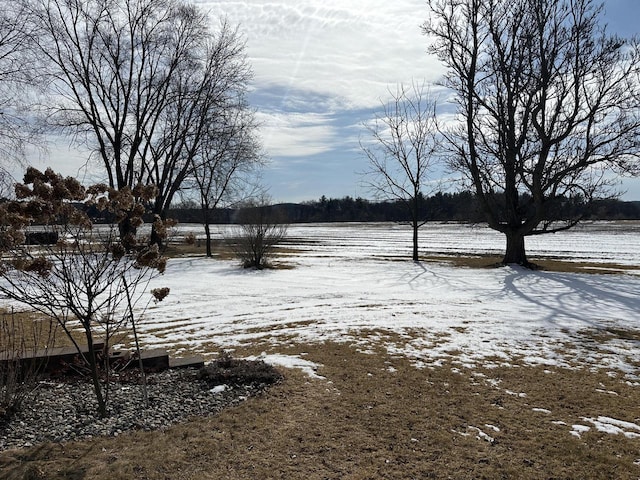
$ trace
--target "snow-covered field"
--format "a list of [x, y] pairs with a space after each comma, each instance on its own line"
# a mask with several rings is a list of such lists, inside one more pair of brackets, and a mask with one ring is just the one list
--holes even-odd
[[[513, 362], [605, 369], [639, 386], [640, 343], [634, 335], [624, 338], [609, 332], [629, 329], [637, 331], [640, 308], [640, 275], [595, 275], [529, 271], [512, 267], [489, 269], [456, 268], [433, 263], [415, 264], [407, 259], [410, 249], [410, 232], [407, 227], [391, 224], [320, 224], [292, 226], [289, 231], [291, 253], [283, 259], [294, 268], [258, 271], [242, 271], [234, 261], [211, 260], [200, 257], [171, 259], [165, 274], [155, 280], [153, 286], [169, 286], [172, 292], [163, 302], [148, 309], [140, 325], [144, 344], [168, 348], [176, 355], [186, 351], [213, 355], [220, 349], [259, 344], [277, 354], [279, 347], [329, 340], [357, 344], [364, 352], [374, 344], [383, 345], [389, 353], [409, 356], [417, 367], [436, 365], [445, 359], [463, 366], [490, 365]], [[588, 224], [576, 230], [528, 240], [529, 254], [581, 260], [640, 264], [640, 222]], [[422, 252], [472, 253], [501, 252], [503, 239], [484, 227], [437, 223], [422, 230]], [[201, 226], [185, 225], [180, 230], [201, 232]], [[599, 333], [597, 345], [592, 333]]]
[[[526, 238], [528, 255], [600, 263], [613, 262], [625, 265], [640, 265], [640, 221], [620, 221], [616, 222], [585, 222], [568, 231], [552, 234], [535, 236]], [[293, 225], [289, 228], [288, 236], [293, 245], [297, 242], [308, 248], [308, 244], [314, 245], [309, 255], [354, 258], [377, 256], [393, 256], [408, 257], [411, 251], [411, 229], [406, 225], [391, 223], [331, 223]], [[420, 229], [420, 254], [470, 255], [489, 254], [503, 255], [504, 251], [504, 236], [484, 225], [434, 222], [426, 225]], [[178, 236], [190, 231], [203, 238], [203, 228], [199, 225], [180, 225]], [[226, 227], [220, 225], [213, 235], [219, 238], [223, 236]]]

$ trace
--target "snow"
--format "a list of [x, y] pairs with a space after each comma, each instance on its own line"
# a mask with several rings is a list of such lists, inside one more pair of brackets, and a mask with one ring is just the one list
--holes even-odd
[[[439, 263], [411, 263], [411, 235], [408, 227], [392, 224], [313, 224], [291, 226], [286, 246], [289, 252], [280, 259], [292, 268], [257, 271], [240, 269], [235, 261], [190, 257], [170, 259], [165, 274], [153, 280], [148, 288], [169, 287], [172, 293], [163, 301], [150, 306], [137, 323], [141, 345], [176, 352], [200, 353], [212, 359], [218, 350], [258, 347], [268, 352], [258, 357], [275, 365], [300, 369], [312, 378], [323, 379], [317, 372], [322, 366], [303, 358], [306, 343], [345, 342], [366, 353], [382, 345], [391, 357], [407, 357], [416, 368], [432, 368], [448, 364], [454, 373], [478, 367], [491, 368], [515, 363], [551, 367], [599, 369], [631, 386], [640, 386], [637, 365], [640, 343], [633, 334], [619, 339], [608, 333], [617, 330], [636, 331], [640, 300], [640, 270], [612, 275], [531, 271], [516, 267], [471, 269]], [[595, 263], [610, 262], [633, 266], [640, 266], [640, 222], [602, 222], [587, 224], [572, 231], [527, 239], [528, 254]], [[504, 239], [484, 226], [432, 224], [421, 230], [421, 251], [426, 254], [463, 254], [500, 253], [504, 247]], [[597, 430], [633, 438], [640, 437], [640, 425], [602, 416], [582, 419]], [[202, 225], [183, 225], [177, 231], [178, 237], [192, 231], [201, 237]], [[492, 441], [481, 429], [471, 426], [461, 434]], [[586, 425], [572, 425], [571, 434], [577, 437], [593, 428]], [[498, 388], [501, 381], [474, 372], [488, 384]], [[516, 398], [527, 399], [525, 392], [503, 390]], [[599, 394], [617, 395], [600, 384]], [[536, 413], [551, 414], [544, 408], [532, 408]], [[223, 238], [223, 226], [214, 235]], [[487, 423], [484, 429], [497, 430]], [[557, 419], [555, 425], [568, 425]]]
[[[621, 434], [627, 438], [636, 439], [640, 438], [640, 425], [633, 423], [604, 416], [600, 416], [596, 418], [583, 417], [582, 420], [589, 423], [593, 424], [597, 431], [615, 435]], [[573, 425], [572, 428], [571, 434], [579, 438], [582, 433], [589, 431], [591, 427], [584, 425]]]
[[[603, 263], [613, 262], [623, 265], [638, 265], [640, 261], [640, 221], [612, 221], [608, 222], [583, 222], [570, 230], [554, 234], [534, 236], [526, 239], [527, 252], [532, 256], [541, 256], [569, 260]], [[353, 253], [374, 256], [408, 256], [411, 251], [411, 229], [406, 225], [390, 223], [329, 223], [291, 225], [287, 234], [294, 239], [309, 239], [315, 242], [311, 256], [316, 253], [337, 258]], [[453, 222], [431, 222], [420, 229], [420, 253], [430, 255], [472, 255], [489, 254], [502, 255], [504, 251], [504, 236], [482, 224], [461, 224]], [[198, 238], [203, 238], [203, 228], [200, 224], [181, 225], [176, 232], [176, 238], [192, 231]], [[226, 227], [221, 226], [214, 233], [215, 238], [223, 238]]]
[[588, 432], [591, 428], [587, 426], [578, 424], [574, 424], [576, 425], [572, 425], [572, 430], [570, 433], [574, 436], [581, 438], [581, 434], [584, 433]]
[[[328, 341], [348, 342], [364, 352], [372, 351], [372, 345], [383, 345], [390, 355], [407, 356], [419, 367], [437, 366], [448, 360], [458, 368], [508, 366], [516, 357], [525, 364], [570, 367], [585, 365], [623, 374], [628, 381], [637, 381], [635, 362], [639, 342], [627, 339], [604, 340], [596, 345], [588, 334], [609, 329], [634, 329], [640, 305], [640, 275], [612, 275], [560, 273], [528, 270], [517, 267], [471, 269], [433, 263], [416, 264], [408, 260], [411, 236], [405, 227], [388, 224], [297, 225], [289, 231], [291, 253], [281, 259], [294, 268], [257, 271], [240, 269], [235, 262], [200, 258], [171, 258], [165, 274], [153, 281], [151, 287], [170, 286], [171, 294], [162, 302], [151, 307], [138, 323], [142, 343], [172, 350], [184, 349], [208, 355], [220, 349], [260, 344], [265, 349]], [[617, 237], [629, 237], [608, 225], [581, 234], [581, 254], [592, 259], [601, 255], [628, 260], [632, 254]], [[432, 233], [423, 236], [423, 247], [440, 249], [452, 234], [455, 246], [462, 244], [461, 235], [467, 233], [465, 251], [472, 247], [482, 251], [487, 232], [449, 224], [437, 227], [443, 236], [433, 248]], [[640, 246], [636, 240], [634, 253], [636, 264], [640, 263]], [[579, 249], [573, 244], [564, 251], [570, 256]], [[557, 233], [553, 244], [543, 247], [550, 250], [561, 236]], [[451, 233], [454, 228], [463, 232], [456, 236]]]
[[227, 385], [223, 385], [218, 385], [210, 389], [210, 393], [215, 394], [219, 394], [224, 392], [228, 388]]
[[467, 426], [467, 432], [462, 432], [454, 430], [453, 431], [463, 436], [468, 436], [472, 434], [475, 434], [476, 439], [486, 441], [490, 443], [494, 443], [495, 439], [481, 430], [480, 428], [473, 426]]
[[[640, 385], [637, 367], [640, 343], [633, 335], [617, 338], [608, 332], [619, 330], [637, 331], [637, 314], [640, 310], [640, 271], [612, 275], [531, 271], [517, 267], [471, 269], [436, 263], [416, 263], [409, 261], [411, 233], [406, 227], [388, 224], [332, 224], [292, 226], [289, 232], [288, 253], [279, 259], [293, 268], [257, 271], [240, 269], [236, 262], [201, 258], [172, 258], [164, 275], [154, 280], [149, 288], [168, 286], [172, 292], [164, 301], [151, 307], [138, 324], [142, 344], [213, 356], [216, 351], [257, 345], [269, 352], [256, 357], [274, 365], [300, 369], [313, 379], [324, 379], [317, 372], [322, 366], [303, 358], [305, 343], [346, 342], [367, 354], [382, 344], [390, 356], [407, 356], [416, 368], [432, 368], [449, 363], [453, 373], [477, 367], [491, 368], [516, 363], [551, 367], [599, 369], [634, 386]], [[611, 262], [633, 266], [640, 265], [640, 222], [591, 223], [577, 230], [527, 240], [530, 255], [545, 255], [572, 261]], [[434, 254], [462, 254], [499, 253], [504, 240], [486, 228], [437, 223], [422, 231], [422, 251]], [[640, 425], [600, 415], [596, 418], [582, 417], [583, 425], [553, 420], [554, 425], [571, 427], [570, 434], [578, 438], [593, 428], [602, 432], [640, 439]], [[478, 427], [470, 426], [457, 433], [493, 443], [494, 438]], [[498, 389], [501, 382], [477, 371], [474, 375]], [[505, 393], [524, 400], [528, 394], [504, 389]], [[550, 416], [551, 411], [536, 406], [533, 411]], [[497, 426], [485, 423], [484, 430], [500, 432]], [[600, 387], [598, 393], [610, 395], [617, 393]], [[183, 233], [201, 226], [182, 226]], [[286, 347], [288, 355], [276, 353]], [[299, 347], [299, 355], [290, 353]], [[389, 363], [390, 373], [396, 369]]]
[[610, 434], [616, 434], [614, 435], [622, 434], [628, 438], [640, 438], [640, 426], [634, 423], [618, 420], [610, 417], [600, 416], [596, 418], [598, 419], [582, 417], [584, 421], [592, 423], [598, 431]]
[[514, 392], [510, 390], [505, 390], [505, 394], [506, 393], [509, 395], [516, 396], [521, 398], [525, 398], [527, 396], [526, 393], [520, 393]]
[[532, 411], [540, 413], [549, 414], [551, 414], [551, 411], [547, 409], [541, 408], [532, 408]]
[[302, 370], [308, 377], [319, 379], [325, 379], [325, 377], [319, 375], [315, 372], [321, 365], [301, 358], [295, 355], [267, 354], [263, 352], [262, 354], [256, 357], [254, 356], [246, 357], [247, 360], [261, 360], [273, 366], [281, 366], [287, 368], [294, 368]]

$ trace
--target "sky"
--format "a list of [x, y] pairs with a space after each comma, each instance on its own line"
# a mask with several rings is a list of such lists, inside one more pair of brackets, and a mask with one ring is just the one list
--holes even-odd
[[[209, 1], [198, 0], [197, 4], [210, 14], [213, 22], [224, 15], [233, 24], [237, 24], [246, 38], [247, 54], [254, 73], [250, 103], [256, 108], [265, 153], [269, 161], [263, 172], [263, 182], [275, 202], [295, 202], [318, 199], [323, 195], [336, 198], [347, 196], [372, 198], [372, 194], [363, 184], [362, 172], [367, 169], [367, 161], [360, 148], [359, 141], [369, 138], [364, 124], [372, 119], [389, 97], [389, 89], [415, 82], [435, 83], [445, 71], [438, 61], [427, 53], [428, 39], [421, 33], [420, 26], [429, 16], [425, 0], [233, 0]], [[637, 33], [636, 21], [640, 16], [640, 0], [605, 0], [605, 19], [611, 31], [627, 36]], [[58, 157], [62, 173], [75, 175], [83, 155], [67, 151]], [[624, 200], [640, 200], [640, 179], [629, 179], [621, 185]]]
[[[372, 119], [389, 97], [389, 90], [400, 84], [410, 85], [413, 81], [435, 83], [445, 71], [436, 59], [427, 53], [428, 40], [421, 32], [420, 25], [428, 18], [426, 0], [285, 0], [273, 1], [253, 0], [241, 1], [217, 1], [201, 1], [202, 6], [215, 18], [225, 14], [232, 23], [237, 23], [246, 36], [248, 56], [255, 74], [251, 99], [261, 123], [264, 148], [271, 161], [264, 173], [264, 181], [275, 201], [301, 201], [327, 197], [358, 196], [369, 198], [372, 194], [363, 184], [361, 173], [367, 169], [367, 162], [359, 146], [359, 139], [367, 140], [368, 134], [362, 124]], [[640, 13], [640, 2], [636, 0], [606, 0], [606, 20], [612, 31], [627, 36], [635, 34]], [[620, 189], [628, 191], [623, 198], [640, 201], [640, 178], [625, 183]]]

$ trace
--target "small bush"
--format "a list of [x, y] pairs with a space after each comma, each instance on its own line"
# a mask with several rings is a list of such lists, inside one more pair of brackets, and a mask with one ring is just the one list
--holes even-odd
[[286, 237], [288, 228], [284, 211], [276, 207], [271, 206], [266, 198], [262, 198], [255, 202], [250, 202], [238, 211], [234, 220], [238, 224], [226, 241], [244, 268], [251, 268], [262, 269], [269, 266], [269, 259], [277, 245], [281, 243]]
[[239, 359], [235, 359], [225, 353], [217, 360], [199, 370], [197, 376], [198, 380], [204, 380], [208, 385], [213, 386], [224, 384], [232, 386], [255, 385], [271, 385], [277, 383], [283, 379], [282, 375], [272, 366], [260, 360], [255, 361]]
[[197, 238], [194, 232], [188, 232], [184, 237], [184, 242], [188, 245], [192, 246], [196, 244], [197, 240]]

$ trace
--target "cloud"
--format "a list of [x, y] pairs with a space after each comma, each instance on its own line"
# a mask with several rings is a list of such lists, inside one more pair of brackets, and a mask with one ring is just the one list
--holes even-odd
[[335, 130], [331, 123], [331, 119], [326, 115], [314, 113], [279, 112], [262, 113], [258, 112], [257, 119], [261, 125], [260, 129], [264, 147], [270, 156], [289, 157], [297, 157], [325, 153], [331, 150], [336, 134]]
[[[259, 87], [251, 93], [251, 103], [258, 106], [257, 117], [265, 150], [274, 161], [273, 165], [283, 165], [279, 157], [293, 158], [309, 155], [328, 154], [337, 150], [348, 151], [358, 146], [358, 137], [361, 127], [359, 117], [371, 115], [370, 111], [344, 109], [340, 110], [331, 107], [333, 100], [330, 95], [302, 91], [293, 87]], [[291, 166], [291, 160], [285, 161]]]
[[[250, 102], [256, 109], [265, 151], [272, 160], [263, 177], [272, 185], [275, 199], [303, 200], [322, 196], [360, 195], [358, 171], [365, 169], [358, 139], [366, 140], [367, 133], [362, 125], [371, 119], [398, 84], [408, 85], [412, 82], [435, 82], [445, 71], [436, 59], [428, 54], [429, 39], [421, 34], [420, 25], [429, 17], [426, 0], [196, 0], [197, 4], [210, 14], [214, 27], [220, 17], [226, 17], [231, 24], [238, 24], [247, 44], [247, 55], [254, 72]], [[66, 144], [53, 145], [49, 160], [34, 162], [43, 167], [50, 164], [65, 174], [78, 175], [88, 156], [87, 152], [72, 152]], [[448, 123], [454, 119], [453, 108], [442, 94], [440, 104], [445, 115], [440, 121]], [[91, 175], [104, 175], [101, 165], [91, 166]], [[637, 182], [629, 181], [628, 191], [638, 193]], [[618, 0], [630, 5], [637, 0]], [[433, 94], [443, 93], [434, 87]]]
[[213, 18], [225, 17], [233, 24], [237, 24], [246, 38], [248, 58], [254, 71], [254, 79], [250, 102], [257, 108], [264, 148], [272, 161], [264, 176], [285, 197], [303, 199], [309, 195], [337, 194], [337, 187], [352, 194], [359, 177], [353, 171], [363, 168], [359, 140], [364, 131], [362, 124], [373, 117], [381, 102], [389, 97], [388, 89], [400, 83], [434, 81], [444, 73], [438, 62], [427, 54], [428, 40], [422, 35], [420, 27], [429, 11], [424, 0], [318, 0], [242, 1], [223, 0], [198, 2]]
[[303, 2], [292, 0], [266, 3], [258, 0], [239, 2], [223, 0], [219, 2], [200, 2], [214, 17], [225, 16], [233, 23], [238, 23], [247, 40], [249, 59], [254, 68], [256, 84], [266, 86], [292, 86], [301, 91], [327, 95], [334, 101], [328, 107], [335, 110], [370, 107], [384, 97], [388, 86], [398, 83], [408, 83], [414, 78], [434, 80], [443, 73], [437, 61], [426, 54], [428, 40], [421, 34], [420, 25], [427, 17], [427, 8], [424, 0], [349, 0], [310, 0]]

